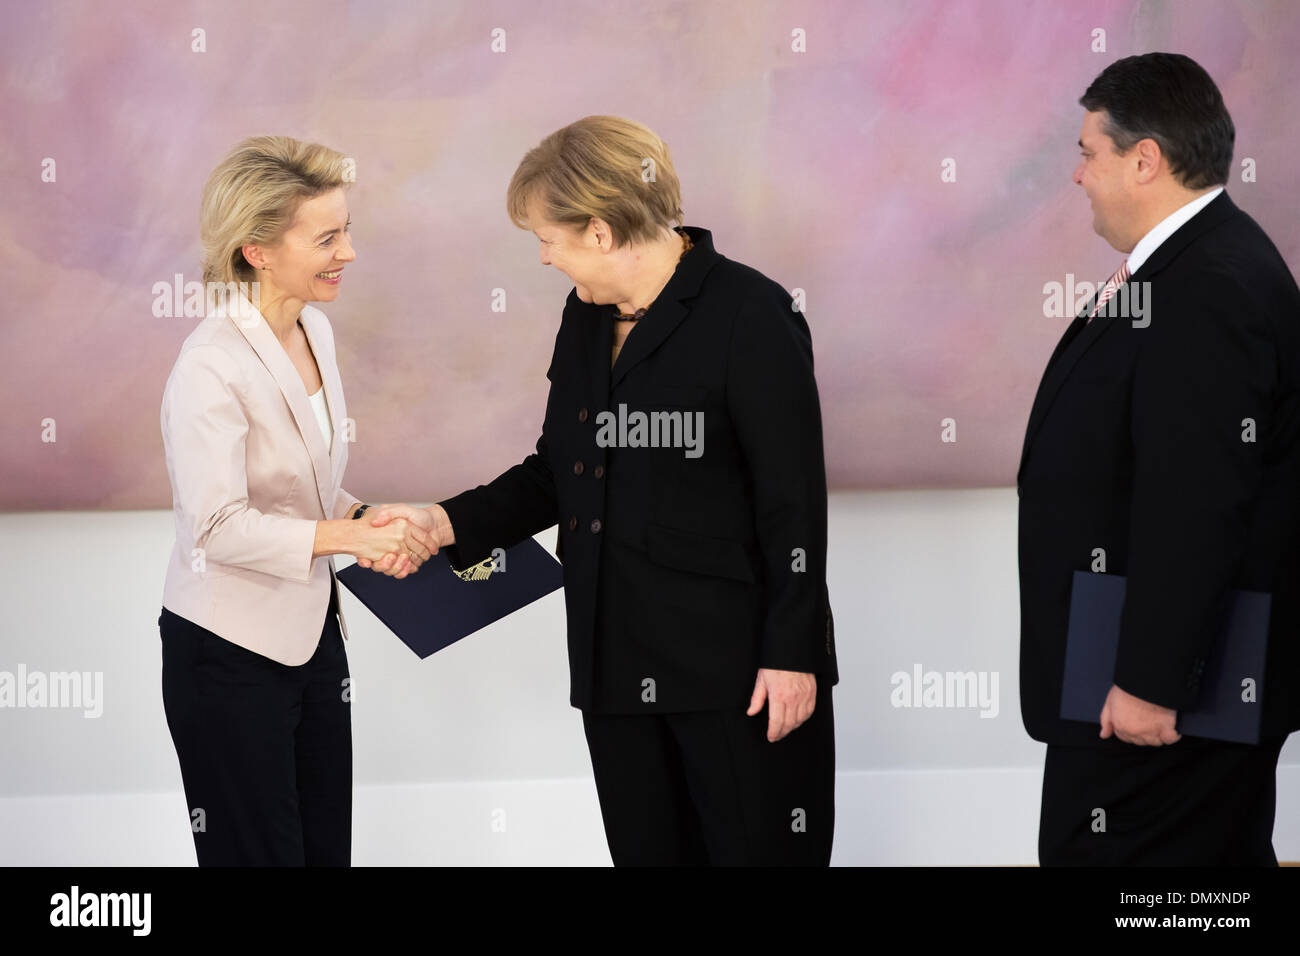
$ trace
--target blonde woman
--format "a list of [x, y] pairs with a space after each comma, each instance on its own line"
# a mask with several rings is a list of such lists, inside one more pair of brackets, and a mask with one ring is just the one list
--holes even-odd
[[780, 284], [716, 251], [709, 229], [682, 226], [680, 185], [665, 143], [646, 126], [618, 117], [590, 116], [555, 132], [524, 156], [508, 188], [508, 209], [513, 222], [538, 236], [540, 262], [572, 279], [548, 372], [550, 392], [536, 452], [488, 484], [434, 505], [426, 515], [454, 566], [465, 567], [556, 523], [564, 571], [572, 704], [581, 709], [609, 846], [615, 864], [827, 864], [834, 825], [834, 748], [831, 688], [838, 677], [826, 580], [827, 501], [819, 405], [808, 325]]
[[369, 507], [341, 487], [349, 450], [339, 431], [347, 415], [330, 322], [310, 302], [332, 302], [354, 257], [344, 187], [344, 157], [333, 150], [283, 137], [258, 137], [239, 144], [210, 175], [200, 207], [205, 278], [216, 307], [186, 339], [165, 387], [161, 423], [174, 506], [176, 541], [166, 573], [161, 618], [163, 695], [167, 721], [178, 753], [199, 865], [349, 865], [351, 837], [351, 733], [345, 634], [330, 555], [344, 553], [367, 559], [395, 554], [387, 573], [404, 578], [435, 550], [423, 531], [400, 518], [379, 528], [360, 516]]

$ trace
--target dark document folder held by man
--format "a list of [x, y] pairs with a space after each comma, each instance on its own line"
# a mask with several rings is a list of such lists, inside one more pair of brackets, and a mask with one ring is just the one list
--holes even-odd
[[[1176, 728], [1180, 734], [1248, 744], [1259, 743], [1262, 705], [1257, 696], [1263, 689], [1271, 597], [1268, 593], [1232, 590], [1228, 593], [1223, 618], [1206, 662], [1201, 694], [1194, 706], [1178, 713]], [[1099, 724], [1100, 714], [1113, 681], [1127, 580], [1122, 576], [1075, 570], [1072, 587], [1060, 716], [1065, 719]]]

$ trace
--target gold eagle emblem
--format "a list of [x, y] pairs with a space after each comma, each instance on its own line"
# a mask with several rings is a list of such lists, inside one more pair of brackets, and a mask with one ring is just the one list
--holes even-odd
[[464, 581], [477, 581], [487, 579], [495, 569], [495, 563], [493, 558], [490, 557], [481, 562], [461, 571], [454, 571], [457, 577]]

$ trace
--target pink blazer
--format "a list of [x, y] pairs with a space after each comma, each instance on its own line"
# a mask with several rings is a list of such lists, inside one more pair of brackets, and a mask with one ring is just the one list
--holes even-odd
[[[162, 603], [166, 608], [231, 642], [286, 665], [301, 665], [313, 656], [325, 622], [334, 572], [332, 557], [312, 558], [316, 521], [343, 517], [358, 500], [340, 487], [349, 451], [341, 430], [347, 414], [330, 323], [321, 310], [305, 305], [300, 318], [318, 365], [335, 436], [328, 451], [301, 377], [263, 317], [245, 301], [246, 317], [233, 318], [220, 311], [205, 318], [185, 340], [165, 387], [160, 422], [173, 498], [176, 539], [166, 573]], [[347, 635], [340, 608], [340, 629]]]

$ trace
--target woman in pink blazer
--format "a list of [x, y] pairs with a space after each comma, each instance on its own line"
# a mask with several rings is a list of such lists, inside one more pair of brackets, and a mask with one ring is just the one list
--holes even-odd
[[395, 551], [403, 556], [393, 576], [409, 575], [437, 548], [422, 528], [403, 519], [396, 528], [356, 519], [369, 507], [341, 487], [348, 456], [348, 421], [330, 322], [310, 301], [333, 301], [353, 252], [344, 189], [345, 158], [333, 150], [283, 137], [259, 137], [242, 142], [213, 172], [203, 193], [201, 224], [209, 313], [185, 340], [164, 390], [161, 424], [174, 505], [176, 540], [165, 578], [161, 624], [164, 708], [180, 763], [199, 865], [346, 865], [350, 862], [351, 808], [350, 683], [331, 555], [345, 553], [372, 561]]

